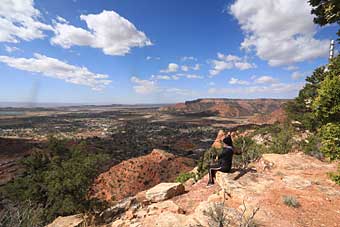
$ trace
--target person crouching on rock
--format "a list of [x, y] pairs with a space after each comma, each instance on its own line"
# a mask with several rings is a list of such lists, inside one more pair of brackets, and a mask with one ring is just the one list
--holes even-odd
[[226, 172], [231, 172], [232, 164], [232, 160], [234, 152], [232, 139], [230, 134], [223, 139], [223, 141], [224, 145], [222, 151], [218, 156], [218, 163], [215, 165], [210, 166], [209, 171], [209, 178], [207, 187], [208, 186], [212, 186], [214, 183], [214, 179], [217, 171]]

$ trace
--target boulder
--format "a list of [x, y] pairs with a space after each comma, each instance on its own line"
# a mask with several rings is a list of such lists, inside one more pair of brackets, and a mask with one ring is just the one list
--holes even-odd
[[136, 204], [136, 198], [134, 197], [129, 197], [127, 198], [122, 200], [115, 205], [107, 209], [101, 213], [100, 214], [98, 218], [97, 216], [97, 222], [102, 223], [108, 223], [114, 220], [121, 214], [125, 212], [134, 204]]
[[60, 216], [57, 218], [50, 224], [44, 227], [81, 227], [85, 226], [86, 221], [85, 220], [84, 216], [81, 214], [76, 214], [78, 215], [66, 216], [64, 217]]
[[110, 227], [125, 227], [126, 226], [126, 222], [122, 220], [119, 219], [117, 220], [112, 223], [111, 223]]
[[184, 212], [179, 206], [172, 201], [171, 200], [167, 200], [162, 202], [156, 203], [151, 204], [147, 209], [148, 215], [156, 215], [164, 212], [169, 211], [173, 213], [176, 213], [183, 214]]
[[195, 179], [191, 178], [189, 179], [185, 182], [184, 183], [185, 188], [189, 188], [190, 187], [196, 183]]
[[223, 130], [219, 130], [218, 134], [213, 144], [212, 145], [213, 148], [219, 149], [223, 148], [223, 139], [225, 138], [226, 134]]
[[185, 187], [180, 183], [160, 183], [154, 187], [148, 190], [147, 189], [146, 196], [147, 200], [151, 201], [152, 202], [157, 202], [166, 200], [178, 195], [183, 194], [185, 191]]
[[325, 163], [310, 156], [308, 156], [302, 153], [296, 153], [294, 154], [263, 154], [259, 164], [260, 164], [260, 166], [259, 170], [263, 169], [275, 169], [273, 168], [279, 169], [283, 172], [292, 171], [303, 171], [309, 169], [332, 169], [332, 165], [328, 164]]
[[240, 171], [237, 171], [233, 173], [227, 173], [217, 172], [216, 177], [216, 181], [222, 189], [224, 191], [231, 197], [241, 201], [246, 197], [256, 194], [260, 194], [270, 186], [274, 181], [271, 177], [259, 173], [253, 172], [244, 173]]

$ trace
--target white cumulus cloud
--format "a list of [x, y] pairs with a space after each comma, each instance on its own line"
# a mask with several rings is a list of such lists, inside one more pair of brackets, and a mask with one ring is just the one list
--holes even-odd
[[212, 66], [212, 68], [209, 72], [210, 76], [214, 76], [217, 75], [223, 71], [229, 69], [238, 68], [236, 69], [245, 70], [257, 67], [254, 63], [250, 63], [245, 59], [241, 59], [243, 58], [233, 55], [225, 55], [221, 53], [217, 53], [217, 60], [213, 60], [210, 62]]
[[149, 80], [144, 80], [139, 78], [135, 76], [132, 76], [130, 80], [134, 85], [133, 87], [136, 93], [141, 94], [149, 94], [154, 93], [160, 90], [159, 89], [159, 88], [156, 82], [157, 81]]
[[302, 78], [306, 76], [307, 73], [306, 72], [302, 72], [296, 71], [292, 73], [291, 77], [293, 80], [297, 80]]
[[291, 84], [287, 83], [277, 83], [273, 84], [260, 86], [253, 85], [251, 86], [247, 86], [247, 88], [242, 87], [222, 88], [210, 88], [208, 91], [209, 94], [216, 95], [237, 95], [237, 97], [242, 97], [247, 98], [248, 96], [246, 95], [252, 94], [256, 96], [254, 97], [260, 98], [264, 96], [271, 97], [275, 96], [276, 97], [284, 97], [288, 94], [292, 94], [293, 92], [295, 96], [299, 90], [303, 87], [303, 83], [295, 83]]
[[148, 56], [147, 55], [146, 60], [160, 60], [160, 57], [156, 57]]
[[200, 64], [195, 64], [194, 66], [182, 65], [181, 68], [182, 71], [187, 72], [191, 70], [192, 70], [196, 71], [200, 69]]
[[108, 80], [108, 75], [104, 74], [100, 74], [94, 73], [90, 71], [85, 67], [81, 67], [72, 65], [59, 60], [54, 58], [49, 57], [39, 54], [34, 54], [34, 58], [17, 58], [6, 56], [0, 56], [0, 61], [6, 64], [11, 67], [25, 71], [35, 73], [39, 73], [46, 76], [54, 78], [63, 80], [70, 83], [88, 86], [95, 90], [101, 90], [111, 83], [111, 80]]
[[181, 66], [182, 71], [185, 71], [186, 72], [190, 70], [189, 66], [185, 65]]
[[255, 83], [260, 84], [266, 84], [271, 83], [273, 84], [277, 82], [277, 79], [272, 78], [274, 77], [268, 76], [262, 76], [260, 77], [256, 79], [255, 78]]
[[246, 36], [240, 47], [249, 50], [255, 50], [256, 54], [262, 59], [267, 61], [272, 66], [287, 65], [319, 57], [326, 56], [329, 43], [329, 40], [321, 40], [314, 38], [316, 31], [316, 26], [313, 22], [313, 17], [311, 14], [311, 7], [306, 0], [263, 0], [259, 1], [249, 0], [236, 0], [230, 7], [230, 12], [237, 20]]
[[81, 15], [80, 19], [86, 22], [88, 30], [65, 23], [57, 22], [55, 23], [54, 28], [55, 36], [51, 39], [51, 43], [65, 48], [69, 48], [73, 46], [88, 46], [101, 49], [107, 55], [124, 55], [130, 52], [131, 48], [136, 47], [142, 47], [152, 45], [151, 41], [147, 37], [144, 32], [140, 31], [129, 21], [114, 11], [102, 11], [101, 13], [95, 14]]
[[5, 48], [6, 52], [11, 53], [17, 51], [21, 50], [20, 49], [14, 46], [11, 46], [5, 45]]
[[195, 74], [184, 74], [183, 76], [188, 79], [203, 79], [203, 76], [202, 76]]
[[171, 77], [167, 75], [153, 75], [152, 74], [151, 79], [158, 80], [171, 80]]
[[21, 40], [29, 41], [31, 40], [45, 38], [44, 30], [54, 30], [51, 26], [41, 22], [41, 15], [39, 10], [34, 7], [34, 0], [1, 0], [0, 7], [0, 42], [4, 42], [17, 43]]
[[197, 58], [196, 58], [192, 56], [185, 56], [181, 58], [181, 61], [197, 61]]
[[137, 76], [133, 76], [130, 80], [133, 84], [133, 88], [136, 93], [141, 95], [148, 96], [152, 96], [156, 95], [159, 99], [158, 101], [167, 99], [171, 96], [171, 99], [177, 99], [178, 97], [185, 96], [192, 96], [196, 93], [194, 91], [186, 89], [170, 87], [162, 87], [154, 80], [141, 79]]
[[240, 80], [236, 78], [232, 77], [229, 81], [229, 84], [236, 85], [236, 84], [239, 85], [246, 85], [250, 84], [248, 81]]
[[291, 71], [298, 70], [299, 68], [299, 67], [292, 65], [286, 67], [283, 69]]
[[168, 65], [167, 69], [164, 69], [159, 72], [166, 73], [173, 73], [178, 71], [179, 69], [179, 65], [175, 63], [172, 63], [168, 64]]

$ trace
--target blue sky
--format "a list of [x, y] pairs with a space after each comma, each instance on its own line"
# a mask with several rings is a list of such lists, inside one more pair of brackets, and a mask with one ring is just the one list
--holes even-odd
[[284, 0], [265, 0], [261, 1], [245, 0], [187, 0], [183, 1], [153, 0], [60, 0], [56, 1], [30, 0], [4, 0], [0, 9], [0, 102], [50, 102], [73, 103], [169, 103], [207, 97], [244, 98], [294, 98], [304, 83], [304, 78], [317, 67], [326, 63], [330, 39], [336, 39], [336, 26], [319, 27], [313, 24], [308, 1]]

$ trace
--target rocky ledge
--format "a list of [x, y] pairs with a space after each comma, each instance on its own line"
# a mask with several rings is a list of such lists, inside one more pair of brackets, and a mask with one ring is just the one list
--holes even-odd
[[[241, 222], [245, 226], [251, 226], [250, 222], [259, 226], [335, 226], [339, 226], [340, 220], [340, 187], [333, 182], [329, 180], [328, 173], [336, 170], [337, 164], [324, 162], [300, 153], [281, 154], [265, 154], [257, 163], [252, 163], [248, 169], [242, 170], [236, 170], [232, 173], [218, 173], [215, 186], [211, 188], [206, 188], [207, 176], [193, 184], [186, 184], [185, 191], [182, 184], [161, 184], [122, 201], [115, 206], [102, 213], [100, 222], [102, 227], [148, 227], [159, 226], [164, 227], [215, 226], [222, 217], [225, 223], [229, 223], [228, 226], [240, 226]], [[284, 197], [294, 198], [299, 206], [290, 206], [284, 201]]]

